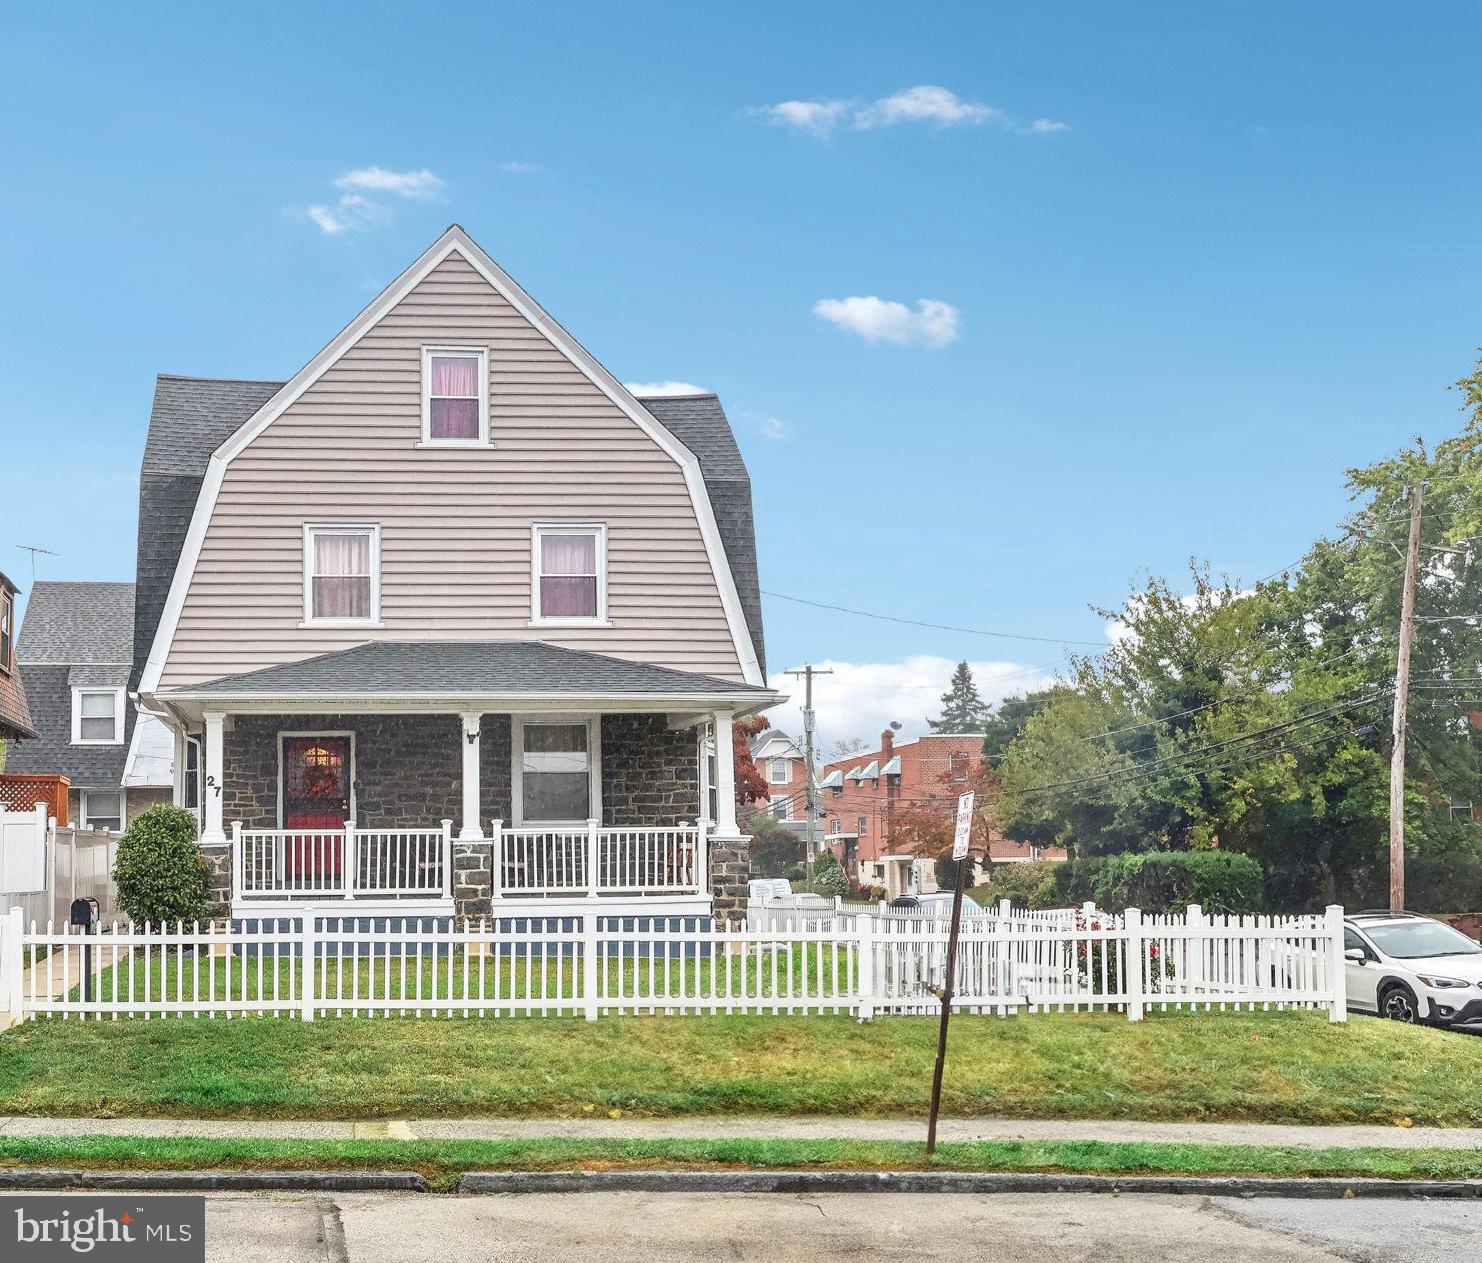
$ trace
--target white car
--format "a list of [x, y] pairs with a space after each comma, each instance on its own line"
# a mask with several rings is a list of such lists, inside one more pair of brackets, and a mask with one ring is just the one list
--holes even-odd
[[1447, 1026], [1482, 1021], [1482, 946], [1446, 924], [1412, 913], [1364, 912], [1345, 917], [1344, 937], [1348, 1008], [1400, 1021]]

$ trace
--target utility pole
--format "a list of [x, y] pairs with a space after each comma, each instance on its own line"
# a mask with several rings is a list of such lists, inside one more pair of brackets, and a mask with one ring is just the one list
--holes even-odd
[[1424, 486], [1418, 479], [1411, 492], [1411, 511], [1404, 577], [1393, 711], [1393, 745], [1390, 774], [1390, 868], [1389, 893], [1391, 910], [1398, 911], [1404, 908], [1404, 792], [1408, 703], [1411, 668], [1411, 654], [1414, 632], [1414, 610], [1420, 547]]
[[803, 711], [804, 733], [804, 754], [806, 783], [805, 800], [805, 862], [807, 880], [811, 884], [814, 858], [819, 849], [818, 838], [817, 784], [815, 746], [815, 716], [813, 706], [813, 683], [815, 676], [832, 674], [832, 670], [815, 668], [811, 663], [802, 668], [788, 671], [787, 675], [803, 677], [805, 684], [805, 699]]

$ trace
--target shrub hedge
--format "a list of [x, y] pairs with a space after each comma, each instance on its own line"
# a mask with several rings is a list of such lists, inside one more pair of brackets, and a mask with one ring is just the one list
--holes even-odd
[[196, 822], [193, 815], [181, 808], [162, 804], [148, 808], [137, 816], [118, 843], [114, 872], [120, 908], [136, 923], [191, 922], [208, 919], [209, 906], [206, 863], [196, 844]]
[[1097, 906], [1116, 911], [1130, 906], [1154, 913], [1177, 911], [1189, 904], [1200, 904], [1208, 913], [1235, 914], [1262, 911], [1264, 898], [1264, 876], [1260, 864], [1248, 855], [1219, 851], [1163, 851], [1069, 860], [1055, 867], [1052, 880], [1039, 887], [1034, 900], [1040, 906], [1069, 906], [1093, 899]]

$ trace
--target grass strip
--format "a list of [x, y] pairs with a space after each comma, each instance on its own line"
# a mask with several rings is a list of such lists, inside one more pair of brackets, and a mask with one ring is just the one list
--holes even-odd
[[118, 1169], [416, 1170], [436, 1187], [447, 1188], [468, 1170], [755, 1169], [872, 1170], [939, 1170], [985, 1172], [1044, 1172], [1115, 1175], [1163, 1174], [1459, 1180], [1482, 1177], [1482, 1153], [1466, 1150], [1244, 1146], [1167, 1143], [1071, 1141], [1059, 1142], [999, 1141], [944, 1143], [929, 1160], [922, 1145], [908, 1142], [810, 1139], [703, 1139], [295, 1140], [81, 1136], [28, 1139], [0, 1137], [0, 1167]]
[[[273, 1018], [29, 1022], [0, 1034], [0, 1113], [81, 1117], [358, 1118], [785, 1116], [925, 1117], [938, 1024], [931, 1017], [888, 1017], [865, 1023], [834, 1016], [687, 1016], [571, 1020], [555, 1018], [334, 1018], [309, 1023]], [[1026, 1014], [1012, 1018], [962, 1015], [953, 1021], [943, 1112], [963, 1117], [1239, 1122], [1482, 1125], [1482, 1039], [1366, 1018], [1332, 1026], [1323, 1014], [1306, 1012], [1168, 1013], [1134, 1024], [1119, 1014]]]

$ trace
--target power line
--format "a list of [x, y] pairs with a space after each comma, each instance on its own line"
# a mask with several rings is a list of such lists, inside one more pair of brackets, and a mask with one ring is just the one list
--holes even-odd
[[1103, 642], [1012, 633], [942, 624], [836, 605], [762, 589], [762, 595], [816, 608], [895, 623], [957, 633], [997, 638], [1061, 644], [1070, 644], [1095, 647], [1102, 651], [1110, 647]]

